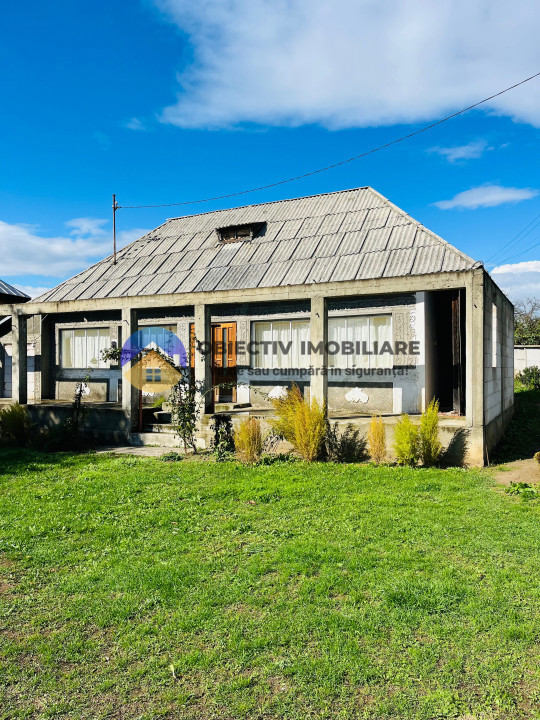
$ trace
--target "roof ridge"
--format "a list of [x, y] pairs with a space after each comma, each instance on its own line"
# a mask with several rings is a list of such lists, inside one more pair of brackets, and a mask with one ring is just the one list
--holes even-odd
[[189, 215], [184, 215], [168, 218], [160, 227], [171, 221], [203, 216], [204, 215], [209, 215], [220, 212], [227, 212], [249, 208], [271, 205], [287, 202], [292, 202], [320, 197], [325, 196], [341, 194], [363, 190], [369, 190], [376, 192], [371, 186], [361, 186], [357, 187], [323, 193], [317, 193], [310, 195], [289, 198], [285, 198], [278, 200], [263, 202], [213, 210], [200, 213], [193, 213]]

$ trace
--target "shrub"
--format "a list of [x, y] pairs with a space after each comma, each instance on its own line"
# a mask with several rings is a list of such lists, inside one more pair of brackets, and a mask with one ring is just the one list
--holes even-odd
[[170, 452], [163, 454], [160, 459], [164, 462], [177, 462], [182, 460], [183, 458], [184, 457], [177, 452], [175, 451], [170, 451]]
[[231, 415], [226, 414], [222, 415], [213, 415], [211, 428], [214, 432], [213, 447], [217, 462], [225, 461], [228, 455], [234, 451], [235, 447], [232, 420]]
[[372, 460], [376, 463], [380, 463], [384, 461], [386, 454], [386, 433], [384, 424], [381, 417], [374, 417], [371, 420], [368, 432], [368, 444], [369, 454]]
[[256, 462], [260, 459], [262, 452], [263, 442], [259, 418], [250, 417], [242, 421], [235, 430], [234, 435], [234, 443], [241, 460], [246, 463], [252, 464]]
[[274, 425], [275, 432], [291, 443], [302, 458], [310, 462], [322, 458], [327, 427], [326, 406], [321, 407], [316, 399], [311, 403], [305, 400], [299, 387], [294, 383], [284, 398], [274, 399], [273, 403], [277, 416]]
[[517, 374], [516, 378], [523, 386], [527, 390], [540, 390], [540, 367], [535, 366], [531, 366], [524, 369], [524, 370]]
[[359, 462], [365, 459], [366, 453], [366, 442], [364, 438], [360, 436], [360, 431], [354, 428], [352, 424], [348, 424], [342, 433], [339, 432], [338, 423], [336, 422], [332, 425], [328, 422], [326, 433], [325, 442], [326, 456], [329, 461], [336, 462]]
[[0, 410], [0, 436], [5, 442], [19, 446], [23, 446], [29, 444], [31, 437], [32, 429], [32, 425], [26, 408], [18, 403], [14, 403]]
[[394, 438], [394, 450], [399, 464], [413, 466], [417, 465], [420, 454], [420, 446], [418, 429], [412, 422], [409, 416], [406, 414], [401, 416], [400, 420], [396, 423]]
[[420, 457], [424, 466], [428, 467], [436, 464], [441, 456], [442, 450], [442, 445], [438, 439], [439, 405], [438, 400], [433, 399], [421, 416], [419, 432], [419, 437]]

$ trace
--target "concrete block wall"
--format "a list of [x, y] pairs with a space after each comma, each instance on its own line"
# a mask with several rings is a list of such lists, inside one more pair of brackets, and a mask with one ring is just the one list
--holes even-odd
[[502, 435], [513, 411], [514, 397], [514, 307], [486, 273], [484, 287], [484, 408], [485, 444], [488, 451], [494, 447]]

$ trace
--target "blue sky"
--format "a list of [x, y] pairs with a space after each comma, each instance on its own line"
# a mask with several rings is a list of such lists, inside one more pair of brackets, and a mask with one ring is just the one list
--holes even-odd
[[[33, 293], [57, 284], [111, 252], [110, 195], [116, 191], [120, 205], [171, 203], [239, 191], [312, 170], [392, 140], [540, 71], [540, 9], [534, 0], [453, 0], [400, 2], [396, 0], [199, 0], [127, 0], [64, 3], [28, 1], [23, 9], [7, 3], [1, 9], [1, 74], [0, 277]], [[123, 244], [175, 215], [370, 185], [455, 246], [494, 269], [494, 278], [514, 298], [540, 294], [540, 225], [533, 222], [540, 214], [540, 77], [484, 107], [390, 149], [311, 178], [226, 201], [178, 207], [118, 211], [119, 240]], [[529, 232], [492, 257], [530, 223]]]

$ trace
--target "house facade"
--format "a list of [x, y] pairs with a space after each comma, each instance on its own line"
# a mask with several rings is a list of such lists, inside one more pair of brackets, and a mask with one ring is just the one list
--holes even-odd
[[[4, 315], [0, 314], [0, 402], [3, 398], [11, 399], [12, 393], [12, 349], [11, 326], [11, 314]], [[29, 301], [30, 297], [14, 286], [0, 279], [0, 306], [15, 303], [24, 303]], [[32, 325], [30, 325], [30, 341], [27, 348], [28, 366], [27, 390], [28, 398], [34, 399], [34, 358], [35, 346], [32, 340]]]
[[171, 219], [117, 253], [116, 265], [111, 256], [27, 304], [6, 304], [0, 312], [13, 317], [13, 399], [27, 401], [26, 348], [28, 321], [39, 324], [38, 403], [70, 401], [81, 377], [88, 377], [89, 401], [120, 412], [125, 435], [135, 429], [140, 397], [120, 365], [102, 359], [101, 350], [124, 344], [137, 330], [148, 334], [148, 343], [175, 335], [185, 348], [192, 377], [209, 391], [204, 395], [207, 414], [221, 410], [265, 415], [271, 413], [272, 401], [294, 381], [310, 397], [326, 403], [331, 417], [364, 426], [373, 414], [382, 415], [390, 428], [401, 413], [420, 414], [432, 398], [439, 398], [444, 444], [451, 444], [459, 433], [467, 438], [467, 462], [483, 464], [513, 412], [513, 307], [482, 266], [434, 234], [369, 187]]

